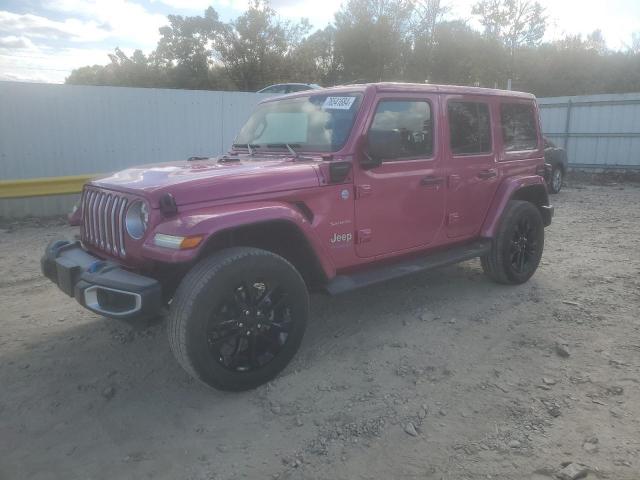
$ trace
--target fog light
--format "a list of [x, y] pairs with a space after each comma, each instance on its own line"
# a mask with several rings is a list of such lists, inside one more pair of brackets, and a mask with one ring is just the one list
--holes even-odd
[[200, 235], [187, 237], [181, 236], [176, 236], [158, 233], [154, 237], [154, 245], [161, 247], [173, 249], [189, 249], [197, 247], [201, 242], [204, 237]]

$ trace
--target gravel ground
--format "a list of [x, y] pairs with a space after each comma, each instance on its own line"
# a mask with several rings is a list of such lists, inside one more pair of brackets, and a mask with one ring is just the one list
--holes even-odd
[[73, 235], [72, 229], [54, 221], [0, 225], [0, 479], [289, 479], [493, 479], [608, 478], [613, 480], [640, 479], [640, 186], [628, 185], [577, 185], [554, 197], [557, 217], [548, 231], [542, 266], [531, 281], [519, 287], [498, 286], [485, 279], [477, 260], [373, 287], [336, 298], [314, 296], [311, 323], [298, 356], [278, 379], [256, 390], [239, 394], [220, 393], [194, 382], [178, 367], [169, 350], [164, 322], [131, 326], [88, 313], [39, 274], [39, 254], [50, 238]]

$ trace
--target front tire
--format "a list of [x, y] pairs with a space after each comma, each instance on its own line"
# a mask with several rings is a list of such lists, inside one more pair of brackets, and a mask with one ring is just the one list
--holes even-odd
[[285, 259], [268, 251], [244, 247], [234, 247], [217, 252], [201, 261], [185, 276], [177, 290], [169, 313], [168, 330], [170, 347], [181, 366], [192, 376], [208, 385], [221, 390], [240, 391], [254, 388], [274, 378], [290, 361], [300, 346], [309, 314], [309, 297], [304, 281], [296, 269]]
[[551, 173], [551, 177], [549, 183], [549, 192], [555, 194], [559, 193], [563, 185], [564, 177], [563, 170], [559, 167], [554, 167]]
[[529, 280], [536, 270], [540, 262], [544, 245], [544, 226], [541, 214], [536, 206], [526, 201], [512, 200], [507, 205], [503, 214], [500, 225], [492, 243], [491, 251], [481, 258], [481, 264], [485, 273], [493, 280], [502, 284], [521, 284]]

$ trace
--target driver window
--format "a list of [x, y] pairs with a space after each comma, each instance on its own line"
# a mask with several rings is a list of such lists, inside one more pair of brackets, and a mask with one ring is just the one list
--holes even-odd
[[433, 143], [431, 106], [427, 101], [383, 100], [378, 103], [369, 133], [370, 137], [383, 141], [388, 138], [387, 146], [389, 151], [384, 158], [384, 162], [416, 158], [430, 157], [433, 152]]

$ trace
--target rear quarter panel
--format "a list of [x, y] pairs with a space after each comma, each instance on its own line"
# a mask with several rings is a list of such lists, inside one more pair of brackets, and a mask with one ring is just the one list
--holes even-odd
[[[536, 173], [537, 169], [545, 163], [544, 146], [540, 122], [539, 109], [535, 99], [523, 98], [499, 97], [494, 105], [497, 121], [494, 125], [495, 133], [498, 140], [499, 150], [497, 154], [497, 165], [501, 182], [495, 193], [480, 232], [480, 237], [493, 237], [496, 231], [503, 211], [509, 201], [518, 190], [522, 188], [536, 186], [546, 189], [546, 185], [542, 176]], [[532, 106], [536, 120], [537, 148], [532, 150], [518, 151], [506, 151], [504, 135], [502, 128], [500, 106], [505, 103], [512, 103], [528, 105]]]
[[546, 193], [546, 185], [543, 178], [538, 175], [518, 175], [507, 178], [503, 181], [498, 189], [490, 206], [489, 211], [481, 230], [480, 236], [490, 238], [494, 236], [497, 230], [503, 212], [507, 204], [518, 190], [527, 187], [536, 186], [543, 189]]

